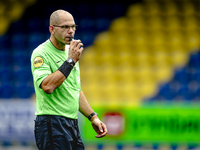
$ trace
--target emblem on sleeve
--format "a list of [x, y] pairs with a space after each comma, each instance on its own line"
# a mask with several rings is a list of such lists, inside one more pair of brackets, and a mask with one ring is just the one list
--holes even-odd
[[35, 57], [33, 64], [35, 68], [36, 66], [36, 68], [42, 66], [43, 64], [43, 58], [39, 56]]

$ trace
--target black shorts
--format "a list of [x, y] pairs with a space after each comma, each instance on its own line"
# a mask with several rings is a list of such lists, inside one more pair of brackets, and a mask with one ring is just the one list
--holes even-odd
[[77, 119], [71, 119], [60, 116], [44, 115], [40, 116], [37, 116], [35, 122], [35, 128], [34, 133], [35, 131], [35, 136], [36, 144], [39, 150], [84, 150], [84, 146], [82, 141], [80, 135], [78, 127], [78, 123]]

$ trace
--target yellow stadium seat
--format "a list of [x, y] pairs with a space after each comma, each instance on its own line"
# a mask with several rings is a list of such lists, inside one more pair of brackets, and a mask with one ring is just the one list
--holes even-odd
[[164, 8], [162, 12], [162, 16], [174, 16], [178, 14], [178, 10], [176, 4], [175, 5], [174, 1], [166, 1], [164, 4]]
[[184, 53], [183, 51], [174, 51], [171, 53], [171, 57], [173, 65], [173, 66], [178, 68], [179, 67], [183, 67], [185, 64], [186, 66], [186, 64], [188, 61], [188, 53]]
[[142, 94], [142, 97], [146, 98], [151, 97], [156, 94], [157, 90], [156, 83], [151, 81], [147, 82], [146, 81], [140, 84], [142, 85], [139, 87], [141, 87], [140, 90]]
[[128, 21], [126, 17], [120, 17], [122, 18], [118, 18], [114, 20], [110, 26], [110, 30], [116, 32], [120, 31], [124, 31], [127, 27], [128, 25]]
[[155, 16], [159, 15], [160, 11], [160, 8], [157, 2], [151, 2], [153, 1], [149, 2], [146, 2], [145, 5], [144, 10], [146, 11], [143, 11], [143, 14], [146, 16]]
[[159, 16], [151, 16], [149, 17], [148, 18], [147, 23], [147, 27], [148, 31], [153, 31], [154, 32], [161, 31], [162, 32], [165, 26], [163, 22], [163, 18]]
[[13, 5], [8, 5], [11, 7], [9, 9], [11, 10], [7, 12], [8, 17], [13, 21], [17, 21], [16, 20], [20, 19], [20, 16], [21, 18], [23, 11], [24, 13], [24, 4], [23, 3], [15, 2], [13, 3], [11, 4]]
[[110, 32], [105, 32], [107, 31], [103, 32], [99, 34], [96, 36], [94, 41], [96, 42], [94, 42], [95, 46], [109, 45], [111, 43], [109, 43], [111, 40], [111, 36]]
[[4, 3], [0, 2], [0, 16], [5, 14], [6, 10], [6, 5]]
[[136, 53], [136, 57], [138, 58], [138, 63], [141, 64], [146, 62], [148, 65], [149, 61], [148, 63], [149, 59], [149, 53], [140, 51]]
[[171, 32], [167, 37], [168, 45], [176, 47], [174, 46], [180, 46], [185, 44], [184, 37], [183, 39], [183, 34], [180, 32]]
[[146, 27], [145, 18], [141, 16], [137, 16], [137, 17], [130, 18], [128, 21], [128, 24], [126, 28], [127, 28], [129, 32], [134, 32], [143, 31], [143, 33], [145, 28], [146, 30]]
[[119, 47], [127, 47], [129, 42], [129, 40], [133, 40], [131, 39], [129, 39], [129, 35], [125, 32], [122, 31], [121, 33], [121, 31], [116, 34], [114, 33], [110, 36], [112, 36], [112, 40], [110, 40], [109, 44], [116, 48]]
[[173, 31], [171, 32], [175, 31], [180, 30], [182, 26], [181, 22], [181, 18], [180, 18], [176, 16], [168, 16], [165, 21], [166, 25], [165, 26], [165, 30], [169, 31]]
[[188, 47], [189, 50], [195, 50], [199, 48], [200, 46], [200, 36], [197, 30], [193, 30], [195, 31], [190, 31], [186, 34], [185, 38], [186, 36], [186, 40]]
[[97, 98], [98, 92], [97, 86], [95, 84], [91, 84], [89, 82], [87, 86], [82, 86], [82, 90], [84, 93], [88, 101], [92, 103], [92, 105], [95, 101], [99, 101], [95, 98]]
[[183, 26], [186, 31], [191, 30], [195, 30], [199, 29], [198, 22], [198, 18], [197, 18], [194, 16], [184, 16], [183, 22]]
[[152, 81], [154, 80], [152, 71], [150, 67], [149, 66], [145, 66], [141, 68], [141, 67], [138, 68], [138, 72], [137, 73], [138, 77], [138, 81], [143, 81], [147, 82]]
[[0, 35], [1, 35], [6, 32], [9, 26], [10, 21], [9, 18], [3, 17], [5, 16], [0, 16], [0, 23], [1, 21], [0, 26]]
[[172, 78], [173, 74], [172, 73], [172, 68], [164, 64], [157, 64], [157, 66], [155, 66], [154, 71], [154, 76], [153, 74], [154, 78], [155, 79], [157, 80], [157, 82], [164, 83], [168, 81]]
[[28, 6], [32, 5], [37, 1], [35, 0], [23, 0], [24, 5]]
[[195, 8], [193, 4], [189, 1], [185, 2], [183, 2], [182, 5], [182, 10], [180, 14], [178, 15], [186, 16], [191, 17], [189, 16], [194, 16], [195, 12]]
[[155, 52], [154, 56], [154, 60], [155, 64], [160, 64], [158, 63], [163, 64], [170, 66], [169, 65], [171, 64], [169, 52], [165, 51], [158, 51], [156, 52]]
[[131, 37], [133, 42], [132, 42], [131, 46], [136, 46], [137, 47], [144, 46], [148, 44], [147, 41], [147, 35], [143, 32], [138, 32], [134, 34], [133, 33], [132, 37]]
[[133, 18], [137, 16], [141, 16], [141, 15], [143, 12], [143, 6], [140, 4], [134, 4], [136, 5], [131, 5], [129, 6], [127, 11], [127, 15], [129, 18]]
[[164, 47], [162, 46], [166, 45], [167, 41], [166, 39], [166, 35], [161, 32], [157, 32], [151, 35], [149, 35], [148, 45], [152, 47]]

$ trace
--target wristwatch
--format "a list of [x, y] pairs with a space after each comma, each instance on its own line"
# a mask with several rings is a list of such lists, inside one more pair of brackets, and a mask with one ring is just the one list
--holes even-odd
[[75, 64], [72, 58], [68, 58], [67, 61], [67, 62], [73, 66], [75, 65]]
[[94, 112], [92, 113], [88, 116], [89, 121], [90, 119], [91, 121], [91, 118], [95, 115], [99, 116], [98, 115], [98, 114]]

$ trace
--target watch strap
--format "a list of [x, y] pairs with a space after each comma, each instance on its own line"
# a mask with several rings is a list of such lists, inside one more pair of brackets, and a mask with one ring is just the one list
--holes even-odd
[[98, 115], [98, 114], [94, 112], [92, 113], [88, 116], [89, 121], [90, 119], [91, 121], [91, 118], [95, 115], [99, 116]]

